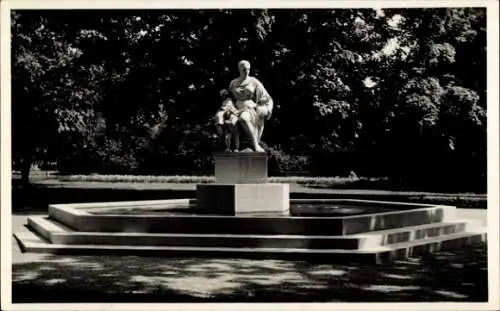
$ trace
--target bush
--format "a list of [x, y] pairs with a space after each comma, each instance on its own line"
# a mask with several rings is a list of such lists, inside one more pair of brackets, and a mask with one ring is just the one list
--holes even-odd
[[59, 162], [59, 169], [62, 174], [89, 174], [93, 173], [110, 174], [138, 174], [140, 164], [138, 155], [147, 148], [147, 140], [140, 137], [133, 137], [129, 135], [111, 135], [107, 137], [102, 133], [93, 138], [85, 140], [78, 141], [67, 147], [66, 156], [62, 157]]
[[273, 176], [302, 175], [308, 175], [309, 167], [309, 159], [307, 156], [295, 155], [291, 155], [284, 152], [278, 149], [269, 148], [269, 174]]

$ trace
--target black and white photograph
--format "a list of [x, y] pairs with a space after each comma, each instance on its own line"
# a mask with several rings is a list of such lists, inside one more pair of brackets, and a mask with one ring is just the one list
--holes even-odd
[[121, 304], [149, 310], [149, 306], [204, 308], [221, 305], [227, 308], [262, 308], [252, 303], [266, 303], [270, 309], [322, 308], [343, 310], [359, 304], [361, 309], [498, 310], [499, 255], [498, 58], [498, 1], [454, 1], [447, 6], [435, 1], [353, 1], [236, 3], [228, 2], [174, 4], [142, 1], [2, 1], [1, 123], [2, 203], [2, 310], [112, 310]]

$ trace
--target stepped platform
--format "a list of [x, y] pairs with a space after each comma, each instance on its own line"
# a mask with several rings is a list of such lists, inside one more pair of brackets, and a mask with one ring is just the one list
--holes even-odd
[[196, 208], [196, 199], [181, 200], [167, 200], [49, 205], [48, 216], [29, 217], [27, 225], [31, 231], [14, 234], [23, 251], [63, 254], [101, 254], [188, 257], [215, 257], [268, 258], [298, 260], [336, 262], [348, 262], [357, 261], [379, 263], [429, 252], [463, 247], [486, 241], [486, 230], [478, 221], [456, 218], [456, 207], [434, 205], [358, 200], [292, 200], [286, 214], [274, 213], [257, 213], [241, 215], [224, 215], [212, 214]]

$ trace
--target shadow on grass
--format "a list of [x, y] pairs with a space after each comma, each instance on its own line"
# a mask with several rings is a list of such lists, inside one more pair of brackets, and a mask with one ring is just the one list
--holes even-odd
[[[12, 197], [13, 213], [19, 215], [28, 214], [40, 211], [46, 211], [49, 204], [101, 202], [147, 200], [178, 199], [192, 199], [196, 198], [196, 191], [192, 190], [168, 189], [166, 184], [166, 189], [124, 189], [102, 188], [77, 188], [49, 187], [42, 185], [31, 185], [27, 187], [23, 187], [13, 184], [12, 191]], [[374, 200], [407, 202], [433, 204], [440, 204], [453, 205], [459, 208], [486, 208], [487, 202], [486, 197], [470, 197], [448, 196], [446, 197], [417, 195], [354, 193], [307, 193], [307, 189], [306, 192], [290, 193], [290, 199], [353, 199]]]
[[29, 214], [39, 211], [47, 211], [48, 205], [53, 204], [78, 203], [101, 202], [131, 201], [140, 200], [184, 199], [195, 198], [196, 194], [195, 191], [189, 190], [149, 189], [146, 190], [128, 189], [90, 188], [76, 188], [50, 187], [35, 184], [22, 187], [13, 184], [12, 191], [12, 199], [13, 213], [18, 215]]
[[375, 266], [357, 264], [339, 265], [273, 260], [203, 259], [185, 259], [124, 256], [62, 256], [48, 255], [39, 262], [19, 263], [13, 265], [13, 303], [55, 302], [247, 302], [421, 302], [434, 301], [479, 302], [486, 301], [488, 296], [487, 282], [486, 245], [466, 250], [437, 253], [427, 256], [398, 261], [386, 266]]
[[448, 177], [443, 178], [439, 176], [431, 177], [428, 176], [423, 179], [409, 179], [371, 178], [362, 178], [350, 180], [349, 179], [342, 182], [331, 183], [325, 182], [319, 182], [311, 187], [324, 188], [347, 189], [361, 189], [380, 190], [399, 191], [422, 192], [439, 192], [450, 193], [465, 192], [486, 193], [486, 178], [479, 178], [472, 183], [471, 180], [463, 179], [452, 179]]

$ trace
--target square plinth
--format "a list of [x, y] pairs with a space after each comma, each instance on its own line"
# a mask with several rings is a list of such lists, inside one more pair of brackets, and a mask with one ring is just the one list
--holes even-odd
[[289, 197], [289, 184], [207, 184], [207, 185], [197, 185], [197, 191], [196, 210], [200, 213], [206, 214], [227, 215], [271, 214], [274, 215], [289, 215], [290, 200]]
[[215, 162], [215, 182], [218, 184], [254, 184], [266, 182], [268, 176], [267, 157], [266, 153], [248, 152], [223, 152], [214, 154]]

